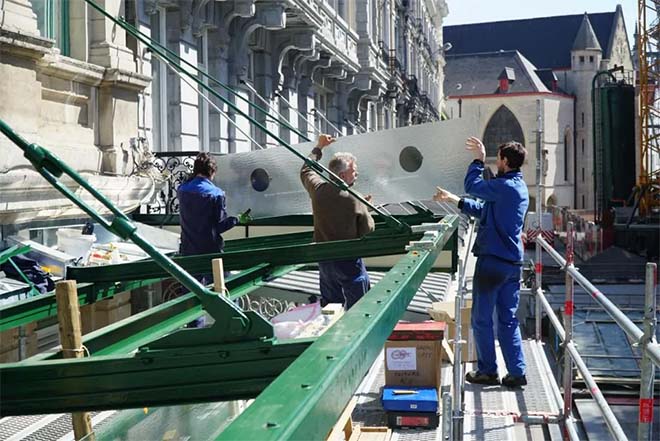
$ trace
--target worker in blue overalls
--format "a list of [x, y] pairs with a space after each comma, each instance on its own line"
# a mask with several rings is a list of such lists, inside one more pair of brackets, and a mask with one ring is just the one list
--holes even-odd
[[519, 323], [516, 316], [519, 301], [523, 248], [521, 237], [524, 219], [529, 203], [528, 190], [520, 170], [526, 156], [526, 149], [518, 142], [509, 142], [499, 145], [496, 162], [498, 173], [494, 179], [483, 180], [484, 164], [486, 154], [484, 145], [479, 139], [472, 137], [466, 141], [466, 149], [472, 152], [475, 159], [469, 166], [464, 182], [465, 192], [474, 198], [461, 198], [439, 187], [433, 199], [437, 201], [456, 203], [463, 213], [479, 218], [477, 237], [472, 252], [477, 258], [473, 281], [472, 326], [476, 342], [477, 356], [477, 371], [466, 373], [466, 381], [479, 384], [494, 385], [500, 384], [496, 360], [492, 313], [497, 308], [498, 338], [508, 373], [502, 380], [502, 384], [509, 387], [519, 387], [527, 384]]
[[192, 174], [188, 180], [180, 185], [177, 191], [179, 206], [181, 233], [180, 254], [185, 255], [207, 254], [221, 252], [224, 246], [224, 242], [221, 234], [237, 225], [239, 221], [237, 217], [227, 215], [225, 194], [223, 190], [213, 183], [217, 167], [215, 160], [209, 153], [203, 152], [198, 154], [195, 160]]
[[[224, 243], [221, 234], [232, 228], [239, 223], [239, 218], [227, 215], [225, 195], [224, 191], [213, 183], [217, 167], [215, 160], [209, 153], [203, 152], [197, 155], [190, 178], [179, 186], [177, 193], [179, 204], [179, 211], [181, 232], [180, 247], [180, 255], [192, 255], [218, 253], [223, 251]], [[211, 283], [212, 279], [211, 274], [198, 274], [194, 276], [203, 284]], [[189, 327], [203, 327], [205, 323], [204, 317], [200, 317], [187, 325]]]

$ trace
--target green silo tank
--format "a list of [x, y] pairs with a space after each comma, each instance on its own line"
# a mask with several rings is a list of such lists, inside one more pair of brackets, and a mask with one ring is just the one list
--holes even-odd
[[602, 155], [602, 181], [603, 188], [602, 207], [606, 209], [613, 206], [618, 206], [629, 197], [636, 182], [635, 155], [635, 127], [634, 86], [622, 83], [610, 83], [600, 87], [599, 95], [600, 101], [600, 127], [595, 128], [601, 131], [601, 147], [596, 155]]

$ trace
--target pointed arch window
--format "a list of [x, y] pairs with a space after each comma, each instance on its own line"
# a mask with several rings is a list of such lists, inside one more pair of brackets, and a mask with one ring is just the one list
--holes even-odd
[[522, 127], [513, 113], [504, 105], [498, 108], [489, 121], [484, 132], [483, 141], [486, 148], [486, 153], [487, 157], [496, 157], [498, 146], [503, 143], [511, 141], [516, 141], [525, 144]]

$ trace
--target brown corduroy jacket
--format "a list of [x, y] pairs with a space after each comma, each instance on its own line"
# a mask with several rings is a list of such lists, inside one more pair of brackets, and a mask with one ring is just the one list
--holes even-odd
[[[367, 207], [347, 191], [340, 190], [326, 181], [305, 163], [301, 170], [301, 181], [311, 197], [314, 225], [314, 240], [318, 242], [355, 239], [359, 238], [373, 231], [375, 226]], [[317, 161], [321, 159], [322, 154], [320, 149], [315, 148], [308, 157]]]

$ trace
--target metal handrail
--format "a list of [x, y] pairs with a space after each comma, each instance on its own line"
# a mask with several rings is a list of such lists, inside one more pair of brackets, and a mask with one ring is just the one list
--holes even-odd
[[454, 354], [453, 367], [454, 365], [453, 378], [452, 421], [452, 433], [456, 435], [463, 434], [464, 417], [463, 404], [463, 400], [464, 378], [462, 366], [462, 346], [470, 343], [462, 338], [463, 332], [462, 313], [461, 309], [465, 306], [466, 278], [467, 261], [472, 247], [473, 234], [475, 229], [475, 223], [471, 220], [469, 224], [469, 233], [467, 242], [465, 244], [465, 259], [459, 260], [458, 271], [458, 288], [457, 296], [455, 300], [455, 311], [454, 344], [453, 346]]
[[[642, 350], [642, 369], [639, 406], [640, 414], [638, 430], [638, 440], [650, 440], [652, 431], [654, 374], [655, 365], [660, 365], [660, 347], [655, 341], [655, 292], [657, 288], [657, 267], [655, 263], [646, 263], [646, 287], [644, 325], [644, 332], [640, 329], [596, 287], [574, 267], [572, 254], [573, 234], [573, 226], [570, 222], [567, 234], [567, 258], [565, 259], [539, 235], [536, 239], [537, 248], [536, 277], [537, 286], [535, 291], [537, 300], [536, 329], [540, 330], [541, 312], [545, 312], [563, 343], [566, 353], [564, 371], [564, 417], [569, 439], [577, 439], [577, 433], [571, 434], [573, 421], [570, 415], [572, 398], [572, 373], [571, 362], [575, 364], [597, 405], [613, 437], [618, 440], [628, 439], [587, 366], [572, 340], [573, 291], [572, 286], [574, 281], [583, 287]], [[566, 295], [564, 315], [566, 329], [561, 323], [548, 301], [541, 287], [542, 266], [539, 257], [542, 247], [566, 272]]]

